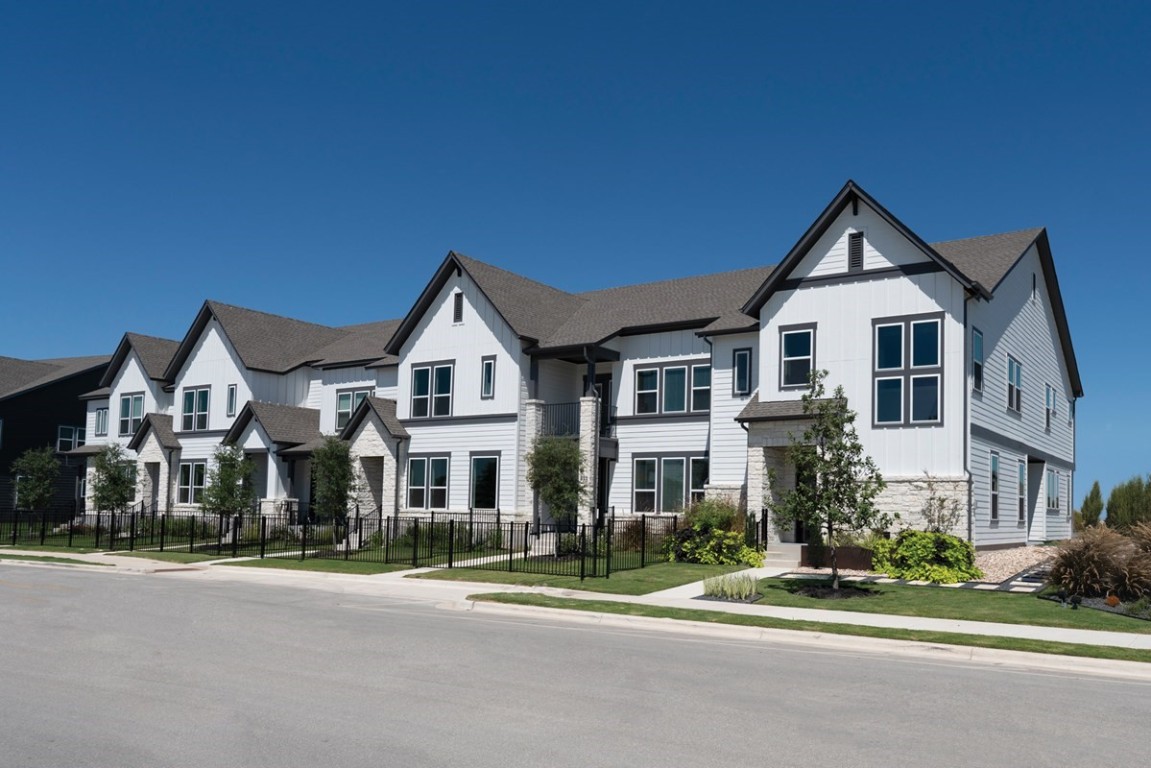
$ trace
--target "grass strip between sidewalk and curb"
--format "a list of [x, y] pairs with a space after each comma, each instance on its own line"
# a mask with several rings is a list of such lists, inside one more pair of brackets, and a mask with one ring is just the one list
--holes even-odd
[[70, 547], [47, 544], [43, 545], [28, 545], [18, 544], [14, 546], [9, 544], [0, 546], [0, 553], [14, 551], [53, 552], [76, 554], [90, 554], [107, 552], [108, 550], [103, 549], [80, 547]]
[[91, 565], [105, 567], [113, 566], [113, 563], [104, 563], [52, 556], [21, 555], [0, 551], [0, 561], [36, 562], [49, 564], [80, 565], [86, 566]]
[[409, 570], [411, 566], [366, 561], [313, 559], [299, 560], [269, 558], [267, 559], [216, 563], [213, 567], [240, 567], [350, 574], [371, 575], [405, 570]]
[[224, 559], [228, 556], [212, 555], [172, 551], [161, 552], [136, 550], [137, 551], [109, 553], [119, 557], [129, 557], [166, 562], [185, 563], [200, 563]]
[[484, 602], [541, 607], [619, 615], [696, 621], [706, 623], [878, 638], [929, 643], [1113, 660], [1151, 663], [1151, 651], [1107, 646], [1100, 646], [998, 636], [989, 636], [937, 631], [888, 628], [715, 612], [702, 610], [682, 609], [609, 601], [587, 600], [518, 593], [483, 593], [469, 596], [469, 600]]
[[521, 586], [536, 586], [625, 595], [643, 595], [704, 580], [710, 577], [743, 570], [746, 566], [713, 565], [661, 562], [639, 569], [613, 572], [609, 578], [588, 578], [582, 581], [576, 576], [561, 576], [527, 572], [461, 568], [444, 569], [414, 574], [406, 578], [413, 578]]
[[795, 593], [796, 589], [805, 585], [830, 583], [828, 579], [767, 578], [760, 581], [761, 605], [785, 607], [934, 618], [1140, 634], [1151, 634], [1151, 622], [1127, 616], [1084, 608], [1073, 610], [1051, 600], [1040, 599], [1033, 593], [1015, 593], [932, 586], [844, 582], [844, 586], [849, 586], [872, 593], [868, 597], [845, 599], [820, 599]]

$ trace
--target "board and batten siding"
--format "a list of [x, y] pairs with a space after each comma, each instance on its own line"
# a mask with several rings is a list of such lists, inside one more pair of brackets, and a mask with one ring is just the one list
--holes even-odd
[[[857, 281], [810, 283], [774, 294], [761, 310], [759, 391], [760, 401], [799, 399], [805, 390], [780, 388], [780, 326], [816, 324], [814, 368], [829, 371], [825, 386], [829, 393], [842, 384], [851, 409], [857, 413], [856, 428], [865, 452], [873, 458], [885, 477], [921, 478], [925, 470], [938, 477], [960, 478], [964, 473], [963, 436], [965, 431], [964, 398], [966, 389], [964, 315], [965, 290], [944, 271], [912, 275], [889, 273], [869, 277], [865, 269]], [[943, 370], [941, 424], [894, 427], [873, 427], [873, 319], [925, 315], [941, 313]], [[867, 225], [865, 243], [882, 254], [885, 264], [907, 264], [928, 258], [879, 219]], [[846, 273], [846, 262], [835, 257], [834, 248], [854, 226], [851, 212], [845, 210], [802, 263], [812, 262], [812, 273], [831, 274], [831, 267], [817, 266], [820, 246], [836, 270]], [[860, 206], [860, 218], [867, 212], [866, 206]]]
[[[237, 385], [237, 400], [236, 415], [248, 399], [268, 399], [253, 394], [253, 387], [239, 358], [213, 317], [207, 324], [181, 368], [175, 376], [172, 408], [173, 428], [179, 434], [188, 435], [192, 433], [182, 433], [183, 398], [185, 390], [206, 387], [210, 387], [208, 414], [208, 431], [223, 431], [230, 427], [235, 418], [226, 415], [228, 385]], [[181, 443], [187, 446], [182, 435]]]
[[408, 471], [407, 460], [410, 456], [449, 456], [448, 509], [452, 511], [467, 511], [470, 502], [471, 456], [481, 454], [500, 455], [498, 501], [501, 512], [514, 515], [519, 518], [530, 517], [531, 509], [523, 510], [515, 508], [518, 502], [516, 485], [519, 468], [517, 418], [509, 418], [472, 420], [464, 419], [426, 420], [404, 421], [410, 437], [399, 466], [401, 509], [407, 510]]
[[909, 243], [904, 236], [890, 226], [875, 212], [862, 203], [856, 216], [847, 209], [812, 247], [809, 252], [788, 276], [794, 279], [814, 277], [826, 277], [848, 272], [849, 235], [853, 232], [863, 232], [864, 270], [880, 269], [907, 265], [923, 261], [928, 257]]
[[[753, 333], [717, 336], [712, 339], [712, 375], [709, 484], [726, 487], [735, 486], [745, 487], [747, 475], [747, 433], [735, 419], [751, 400], [751, 395], [733, 395], [733, 356], [736, 349], [753, 348], [752, 370], [754, 375], [758, 361], [758, 337]], [[755, 383], [753, 374], [752, 391]]]
[[144, 398], [143, 413], [170, 414], [172, 399], [172, 395], [163, 391], [160, 384], [147, 376], [134, 349], [126, 356], [125, 361], [113, 379], [111, 386], [111, 394], [108, 401], [109, 414], [108, 419], [108, 434], [106, 438], [94, 438], [94, 423], [91, 430], [86, 433], [88, 443], [116, 443], [125, 448], [133, 435], [123, 436], [119, 434], [120, 397], [124, 395], [143, 393]]
[[[519, 413], [520, 384], [526, 365], [520, 340], [466, 273], [451, 276], [401, 348], [397, 387], [398, 414], [401, 419], [411, 418], [412, 368], [427, 363], [454, 361], [452, 411], [454, 416], [513, 414]], [[496, 360], [494, 397], [481, 399], [482, 359], [493, 356]], [[453, 294], [458, 292], [464, 295], [463, 320], [459, 323], [453, 323]]]
[[338, 393], [350, 390], [366, 390], [373, 396], [377, 396], [377, 374], [361, 366], [353, 367], [324, 369], [319, 371], [320, 389], [319, 401], [320, 419], [320, 431], [325, 434], [336, 434], [336, 416]]

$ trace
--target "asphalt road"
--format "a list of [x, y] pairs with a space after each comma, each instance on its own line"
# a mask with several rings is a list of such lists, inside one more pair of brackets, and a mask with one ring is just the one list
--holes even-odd
[[771, 645], [445, 611], [428, 604], [237, 582], [108, 574], [0, 565], [0, 767], [123, 768], [274, 766], [469, 766], [581, 766], [844, 766], [850, 768], [916, 766], [1146, 766], [1151, 686], [1139, 683]]

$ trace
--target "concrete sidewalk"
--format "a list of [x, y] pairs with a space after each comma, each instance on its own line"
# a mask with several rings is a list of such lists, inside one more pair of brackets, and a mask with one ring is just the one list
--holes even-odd
[[[406, 578], [412, 574], [439, 569], [413, 569], [373, 575], [359, 575], [259, 568], [228, 567], [227, 562], [184, 564], [99, 553], [42, 552], [0, 549], [0, 560], [5, 554], [58, 557], [104, 565], [93, 570], [113, 572], [137, 574], [161, 574], [214, 581], [234, 580], [309, 588], [348, 594], [368, 595], [441, 604], [452, 607], [471, 609], [479, 605], [468, 599], [470, 595], [489, 592], [533, 593], [583, 600], [605, 601], [823, 623], [994, 636], [1145, 650], [1151, 651], [1151, 634], [1142, 634], [892, 615], [724, 602], [696, 599], [703, 595], [702, 581], [645, 595], [625, 595], [552, 588], [441, 580]], [[779, 576], [786, 570], [765, 568], [743, 571], [759, 578]]]

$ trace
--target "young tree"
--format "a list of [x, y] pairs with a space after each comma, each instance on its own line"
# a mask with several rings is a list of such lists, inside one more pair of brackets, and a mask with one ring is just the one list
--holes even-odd
[[560, 525], [569, 524], [576, 519], [581, 501], [585, 499], [587, 490], [581, 480], [581, 460], [577, 441], [569, 438], [545, 436], [537, 439], [531, 451], [526, 457], [528, 464], [527, 480], [551, 512], [553, 520]]
[[241, 447], [235, 445], [225, 446], [221, 445], [215, 449], [213, 466], [208, 471], [207, 482], [203, 490], [202, 507], [203, 511], [223, 515], [241, 514], [251, 508], [255, 498], [255, 491], [251, 483], [254, 466]]
[[1083, 528], [1098, 525], [1103, 509], [1103, 503], [1101, 491], [1098, 480], [1095, 480], [1089, 492], [1082, 502], [1080, 510], [1080, 520]]
[[314, 509], [317, 518], [341, 521], [347, 517], [349, 504], [357, 491], [357, 485], [349, 443], [330, 435], [312, 454], [312, 473]]
[[11, 466], [11, 472], [16, 478], [16, 496], [20, 507], [33, 511], [46, 509], [53, 495], [53, 486], [59, 474], [60, 466], [50, 445], [43, 448], [26, 450]]
[[93, 466], [94, 470], [91, 482], [91, 497], [96, 510], [123, 511], [135, 495], [136, 481], [135, 463], [129, 460], [119, 444], [109, 444], [95, 455]]
[[1136, 476], [1112, 488], [1106, 506], [1107, 515], [1106, 521], [1109, 528], [1124, 529], [1138, 522], [1151, 519], [1151, 482], [1147, 482], [1140, 476]]
[[839, 577], [836, 557], [835, 536], [838, 531], [860, 532], [866, 529], [881, 529], [890, 526], [892, 518], [875, 507], [874, 500], [886, 485], [872, 459], [864, 454], [854, 426], [855, 412], [850, 410], [842, 387], [837, 387], [831, 398], [824, 398], [824, 381], [827, 371], [812, 371], [808, 392], [802, 396], [803, 411], [812, 421], [800, 439], [792, 436], [789, 454], [799, 476], [811, 479], [785, 493], [773, 507], [777, 520], [785, 524], [800, 520], [808, 527], [822, 531], [829, 547], [833, 589], [839, 590]]

